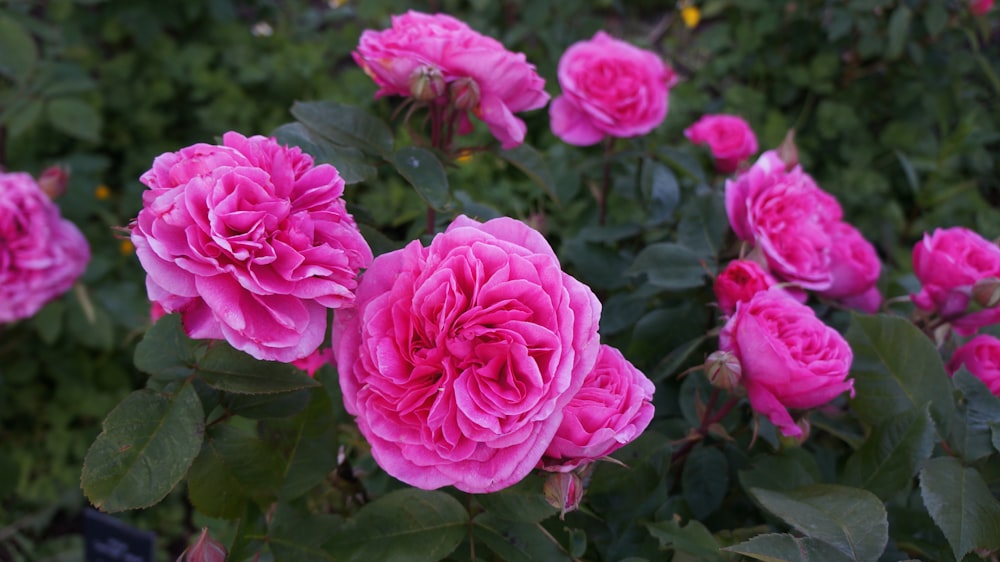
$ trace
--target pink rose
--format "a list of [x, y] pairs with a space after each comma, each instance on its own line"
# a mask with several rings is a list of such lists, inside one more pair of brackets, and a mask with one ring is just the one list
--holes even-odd
[[734, 180], [727, 180], [725, 187], [725, 204], [730, 223], [738, 237], [760, 247], [771, 273], [778, 279], [794, 283], [806, 289], [821, 291], [829, 289], [833, 283], [831, 250], [834, 226], [841, 221], [843, 213], [839, 204], [834, 197], [817, 186], [812, 178], [797, 165], [789, 171], [774, 150], [765, 152], [751, 168]]
[[874, 287], [880, 275], [881, 263], [873, 245], [865, 239], [857, 229], [845, 222], [837, 222], [830, 226], [831, 249], [830, 254], [830, 270], [832, 278], [830, 287], [818, 293], [823, 296], [838, 299], [862, 295]]
[[947, 372], [952, 375], [964, 365], [969, 372], [981, 380], [995, 396], [1000, 397], [1000, 339], [990, 335], [982, 334], [976, 336], [956, 350], [947, 364]]
[[74, 224], [62, 218], [59, 209], [40, 188], [29, 174], [16, 172], [8, 173], [0, 172], [0, 324], [31, 317], [47, 303], [66, 292], [84, 271], [90, 258], [90, 251], [86, 239]]
[[152, 168], [139, 179], [150, 188], [143, 195], [144, 207], [132, 225], [131, 239], [147, 275], [146, 285], [150, 300], [160, 304], [167, 313], [180, 311], [186, 331], [193, 338], [221, 339], [257, 358], [287, 362], [307, 356], [319, 346], [326, 333], [327, 311], [353, 304], [357, 273], [372, 261], [372, 253], [341, 198], [344, 183], [336, 169], [326, 163], [315, 167], [311, 158], [296, 148], [281, 147], [275, 140], [258, 136], [247, 138], [232, 132], [224, 134], [222, 146], [198, 144], [155, 158]]
[[994, 3], [994, 0], [973, 0], [970, 5], [970, 11], [976, 16], [982, 16], [989, 12], [992, 7]]
[[321, 349], [317, 349], [307, 356], [303, 358], [293, 361], [292, 364], [299, 369], [306, 372], [310, 377], [314, 377], [316, 372], [325, 365], [332, 363], [334, 360], [333, 351], [331, 348]]
[[564, 409], [583, 384], [598, 356], [600, 303], [590, 289], [563, 272], [554, 251], [540, 234], [519, 221], [501, 217], [482, 224], [461, 215], [425, 248], [415, 240], [402, 249], [378, 256], [360, 280], [356, 307], [335, 314], [333, 344], [345, 406], [369, 442], [373, 457], [388, 474], [415, 487], [430, 489], [451, 485], [470, 493], [492, 492], [517, 483], [537, 465], [562, 422]]
[[633, 137], [647, 134], [663, 121], [668, 111], [668, 90], [678, 80], [673, 71], [654, 53], [613, 38], [600, 30], [591, 40], [577, 42], [566, 50], [558, 63], [558, 78], [563, 93], [550, 106], [551, 127], [554, 134], [569, 144], [584, 146], [596, 144], [607, 136], [618, 137]]
[[744, 161], [758, 151], [758, 145], [756, 137], [749, 125], [744, 119], [735, 115], [720, 114], [704, 116], [684, 131], [685, 136], [693, 143], [698, 145], [707, 144], [713, 156], [717, 170], [722, 173], [727, 174], [735, 172]]
[[714, 282], [713, 289], [720, 308], [725, 315], [729, 316], [734, 312], [737, 303], [749, 301], [757, 292], [766, 290], [779, 283], [759, 264], [751, 260], [743, 259], [731, 260], [724, 269], [719, 273]]
[[756, 293], [749, 302], [737, 304], [735, 313], [724, 326], [720, 335], [719, 348], [734, 354], [742, 365], [742, 381], [754, 410], [766, 416], [785, 436], [795, 436], [803, 434], [787, 410], [813, 408], [826, 403], [845, 391], [853, 392], [853, 380], [847, 380], [853, 357], [851, 349], [841, 335], [818, 319], [812, 309], [772, 290]]
[[391, 28], [381, 31], [366, 30], [362, 33], [357, 50], [352, 53], [355, 60], [380, 88], [375, 97], [391, 95], [415, 96], [424, 101], [445, 104], [451, 97], [455, 107], [461, 111], [458, 117], [462, 122], [458, 132], [471, 133], [467, 110], [483, 121], [505, 149], [522, 144], [527, 127], [514, 113], [543, 107], [550, 98], [544, 90], [544, 81], [523, 54], [507, 51], [501, 43], [472, 29], [465, 23], [445, 14], [426, 14], [410, 10], [402, 15], [393, 16]]
[[566, 472], [606, 456], [638, 437], [646, 428], [653, 417], [654, 409], [651, 402], [655, 388], [654, 384], [625, 358], [619, 350], [607, 345], [601, 345], [594, 369], [587, 375], [582, 387], [564, 409], [562, 422], [541, 461], [541, 468], [551, 471]]
[[936, 229], [931, 234], [925, 233], [923, 239], [914, 246], [912, 258], [914, 273], [922, 285], [921, 292], [911, 295], [912, 302], [921, 309], [936, 312], [944, 317], [952, 319], [956, 330], [965, 335], [973, 334], [977, 328], [1000, 321], [1000, 308], [991, 308], [968, 315], [964, 314], [969, 304], [973, 287], [977, 281], [991, 277], [1000, 277], [1000, 247], [963, 226], [944, 229]]

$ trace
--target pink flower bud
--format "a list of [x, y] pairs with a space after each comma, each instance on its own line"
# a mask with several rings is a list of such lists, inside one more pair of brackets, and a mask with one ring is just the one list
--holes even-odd
[[189, 547], [177, 562], [225, 562], [227, 554], [226, 548], [220, 543], [210, 536], [207, 528], [203, 528], [202, 532], [196, 542]]
[[557, 472], [549, 475], [544, 483], [543, 490], [547, 502], [554, 507], [560, 509], [560, 519], [566, 514], [579, 508], [583, 495], [583, 484], [579, 475], [574, 472]]
[[796, 427], [798, 427], [802, 434], [797, 435], [779, 435], [779, 441], [783, 448], [792, 448], [801, 447], [807, 440], [810, 434], [811, 425], [806, 418], [801, 418], [795, 422]]
[[785, 165], [787, 170], [794, 168], [799, 162], [799, 155], [795, 141], [795, 133], [794, 129], [790, 129], [777, 149], [778, 156]]
[[476, 81], [470, 78], [461, 78], [451, 83], [451, 98], [452, 102], [457, 109], [465, 111], [471, 111], [475, 112], [479, 105], [480, 99], [480, 90]]
[[411, 94], [416, 99], [423, 102], [434, 100], [440, 96], [445, 92], [446, 84], [441, 70], [432, 66], [425, 65], [417, 68], [410, 74], [408, 82]]
[[976, 281], [972, 290], [972, 296], [976, 303], [985, 308], [992, 308], [1000, 305], [1000, 278], [993, 276]]
[[54, 165], [44, 170], [38, 178], [37, 182], [42, 191], [51, 199], [55, 199], [65, 194], [68, 181], [70, 175], [69, 168], [58, 165]]
[[742, 377], [742, 367], [739, 361], [733, 353], [725, 351], [715, 351], [709, 355], [705, 363], [705, 370], [707, 378], [714, 387], [726, 390], [732, 390], [738, 386]]

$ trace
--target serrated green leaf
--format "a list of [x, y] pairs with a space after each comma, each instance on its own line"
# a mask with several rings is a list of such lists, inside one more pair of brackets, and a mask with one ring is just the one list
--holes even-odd
[[640, 185], [650, 222], [656, 224], [668, 221], [673, 215], [680, 200], [680, 188], [676, 177], [668, 167], [657, 161], [650, 159], [644, 159], [642, 166], [642, 174], [640, 180]]
[[279, 143], [298, 147], [313, 157], [316, 163], [327, 163], [334, 166], [347, 185], [374, 178], [377, 174], [377, 168], [361, 150], [354, 148], [338, 146], [326, 140], [321, 136], [312, 134], [303, 124], [296, 122], [282, 125], [270, 133]]
[[483, 513], [473, 519], [473, 533], [476, 541], [485, 545], [502, 560], [510, 562], [530, 562], [539, 560], [554, 561], [570, 561], [569, 555], [536, 523], [516, 522], [501, 518], [489, 513]]
[[782, 492], [751, 487], [750, 493], [767, 510], [807, 536], [829, 544], [853, 560], [860, 562], [877, 560], [884, 550], [889, 538], [887, 512], [882, 502], [872, 493], [861, 489], [829, 484], [814, 484]]
[[935, 433], [929, 414], [929, 407], [904, 413], [877, 426], [861, 447], [848, 459], [842, 480], [844, 484], [865, 488], [884, 500], [908, 486], [924, 461], [930, 457], [933, 449]]
[[522, 144], [514, 148], [500, 151], [499, 156], [523, 172], [533, 181], [542, 188], [545, 192], [555, 203], [559, 204], [559, 199], [555, 191], [555, 182], [543, 155], [534, 148], [526, 144]]
[[948, 439], [949, 445], [960, 454], [965, 461], [970, 463], [992, 454], [994, 450], [990, 423], [1000, 419], [1000, 401], [980, 379], [970, 373], [963, 367], [951, 377], [955, 388], [961, 392], [962, 398], [958, 403]]
[[103, 430], [88, 451], [84, 463], [81, 481], [85, 494], [95, 506], [107, 512], [148, 507], [160, 501], [183, 478], [202, 445], [204, 430], [204, 416], [201, 403], [192, 385], [184, 383], [174, 395], [166, 395], [145, 389], [133, 392], [109, 413], [103, 424]]
[[690, 520], [686, 525], [682, 526], [675, 520], [644, 523], [651, 535], [659, 541], [662, 548], [669, 548], [677, 552], [689, 554], [707, 562], [716, 561], [724, 562], [727, 558], [720, 553], [720, 547], [714, 536], [703, 524], [696, 520]]
[[704, 258], [708, 258], [714, 264], [729, 224], [722, 193], [718, 191], [708, 191], [696, 195], [688, 200], [682, 208], [680, 220], [678, 226], [677, 239], [678, 243]]
[[697, 253], [690, 249], [675, 243], [667, 242], [648, 245], [637, 256], [629, 270], [629, 274], [634, 276], [645, 274], [649, 284], [655, 287], [666, 290], [681, 290], [699, 287], [705, 284], [707, 277], [707, 271], [702, 259]]
[[801, 538], [786, 534], [765, 534], [753, 538], [748, 541], [722, 549], [740, 554], [758, 560], [766, 562], [848, 562], [852, 559], [830, 545], [820, 540], [807, 537]]
[[391, 129], [380, 119], [358, 108], [329, 101], [316, 101], [314, 102], [295, 102], [291, 109], [292, 115], [312, 131], [339, 145], [358, 149], [370, 154], [390, 159], [393, 152], [394, 141]]
[[74, 98], [57, 98], [49, 101], [46, 106], [46, 110], [49, 121], [57, 130], [86, 141], [96, 142], [100, 140], [101, 120], [100, 114], [89, 104], [80, 99]]
[[554, 515], [558, 510], [548, 503], [543, 493], [543, 479], [539, 476], [531, 475], [516, 485], [494, 493], [478, 495], [476, 499], [485, 510], [498, 518], [527, 523], [535, 523]]
[[951, 548], [956, 560], [960, 560], [973, 549], [1000, 549], [1000, 505], [980, 475], [974, 468], [962, 466], [958, 459], [951, 457], [938, 457], [928, 461], [920, 473], [920, 488], [924, 504], [935, 523], [943, 532]]
[[163, 317], [147, 330], [143, 338], [135, 347], [134, 362], [138, 369], [159, 379], [182, 379], [191, 375], [195, 364], [194, 343], [183, 330], [180, 314], [172, 314]]
[[452, 552], [464, 537], [468, 523], [468, 514], [456, 499], [442, 492], [408, 488], [392, 492], [366, 505], [326, 542], [335, 559], [363, 562], [375, 560], [390, 560], [403, 562], [440, 560]]
[[888, 46], [886, 52], [886, 57], [891, 60], [899, 57], [902, 53], [905, 46], [908, 36], [913, 13], [911, 9], [905, 5], [899, 5], [893, 12], [889, 19], [888, 32]]
[[821, 475], [819, 467], [814, 456], [801, 448], [784, 449], [778, 454], [760, 454], [751, 459], [748, 468], [739, 471], [738, 476], [741, 485], [745, 491], [755, 488], [780, 491], [789, 490], [815, 483], [821, 480]]
[[283, 562], [340, 562], [344, 560], [333, 555], [330, 548], [324, 548], [324, 544], [329, 544], [331, 536], [335, 536], [344, 522], [340, 517], [323, 514], [300, 514], [291, 509], [287, 504], [278, 503], [265, 538], [277, 560]]
[[447, 175], [441, 162], [432, 151], [417, 147], [406, 147], [396, 152], [392, 157], [392, 161], [398, 172], [412, 185], [423, 200], [431, 207], [439, 211], [445, 209], [450, 200], [450, 194]]
[[940, 433], [945, 434], [954, 412], [950, 383], [939, 353], [932, 342], [910, 322], [903, 318], [884, 315], [871, 316], [855, 314], [845, 337], [854, 353], [851, 375], [855, 382], [856, 395], [851, 402], [852, 407], [865, 422], [875, 426], [914, 409], [919, 410], [929, 403], [932, 417]]
[[213, 342], [197, 364], [197, 374], [207, 384], [221, 391], [249, 394], [263, 394], [284, 392], [319, 386], [317, 382], [291, 364], [258, 360], [222, 342]]
[[704, 519], [713, 513], [721, 504], [728, 492], [729, 484], [729, 469], [726, 457], [719, 449], [712, 447], [697, 446], [691, 453], [685, 462], [682, 474], [682, 494], [695, 518]]
[[265, 429], [274, 435], [272, 440], [275, 446], [282, 451], [285, 461], [283, 468], [283, 483], [278, 497], [287, 502], [302, 495], [324, 479], [337, 465], [337, 434], [332, 403], [324, 388], [311, 389], [308, 406], [301, 414], [290, 420], [270, 420], [265, 423]]
[[10, 17], [0, 14], [0, 75], [5, 76], [18, 83], [24, 83], [27, 79], [36, 65], [38, 57], [38, 50], [33, 38], [23, 27]]
[[41, 117], [45, 107], [45, 103], [40, 100], [31, 100], [23, 106], [22, 110], [10, 114], [8, 119], [5, 119], [9, 126], [9, 131], [11, 138], [16, 138], [36, 124]]

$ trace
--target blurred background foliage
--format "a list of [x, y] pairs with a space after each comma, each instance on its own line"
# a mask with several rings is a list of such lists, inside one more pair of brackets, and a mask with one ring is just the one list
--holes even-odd
[[[661, 385], [656, 397], [660, 432], [684, 427], [678, 397], [693, 390], [665, 377], [702, 357], [704, 333], [714, 325], [714, 312], [699, 304], [710, 299], [699, 269], [724, 261], [726, 220], [719, 198], [720, 178], [707, 175], [708, 152], [688, 145], [681, 131], [704, 113], [731, 112], [747, 117], [767, 150], [794, 128], [804, 168], [843, 203], [847, 219], [861, 228], [893, 270], [907, 270], [912, 242], [932, 227], [964, 224], [991, 238], [1000, 235], [1000, 30], [995, 12], [976, 20], [963, 0], [710, 0], [686, 2], [700, 10], [699, 21], [683, 21], [680, 6], [653, 0], [346, 0], [45, 0], [0, 0], [0, 166], [36, 174], [53, 163], [68, 165], [72, 172], [68, 193], [59, 201], [63, 214], [82, 227], [95, 255], [80, 286], [33, 319], [0, 331], [0, 559], [70, 559], [79, 544], [80, 466], [109, 409], [146, 380], [132, 365], [133, 348], [149, 321], [142, 274], [129, 242], [117, 233], [140, 209], [140, 176], [158, 154], [198, 142], [212, 142], [228, 130], [265, 135], [292, 119], [289, 109], [296, 100], [332, 100], [364, 107], [390, 121], [393, 104], [373, 100], [374, 86], [349, 58], [362, 29], [386, 27], [390, 15], [410, 9], [449, 12], [529, 57], [557, 95], [556, 63], [567, 46], [601, 29], [658, 52], [681, 74], [664, 126], [616, 153], [608, 226], [594, 228], [594, 192], [605, 170], [601, 152], [564, 145], [550, 133], [546, 111], [527, 113], [528, 144], [537, 147], [547, 166], [527, 166], [535, 175], [524, 173], [508, 159], [470, 151], [450, 173], [453, 211], [521, 217], [546, 233], [568, 270], [592, 286], [606, 304], [601, 333]], [[392, 169], [379, 169], [375, 178], [347, 187], [358, 219], [386, 235], [383, 248], [420, 236], [425, 204]], [[177, 553], [197, 525], [180, 492], [153, 510], [123, 516], [160, 533], [164, 560]], [[669, 286], [659, 285], [641, 249], [670, 239], [694, 251], [691, 284], [671, 270]], [[906, 292], [907, 277], [883, 279], [889, 297]], [[485, 129], [468, 144], [490, 141]], [[600, 477], [594, 501], [615, 502], [600, 494]]]

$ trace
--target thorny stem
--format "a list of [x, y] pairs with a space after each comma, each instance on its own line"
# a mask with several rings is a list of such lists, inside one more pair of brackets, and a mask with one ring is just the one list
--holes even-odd
[[672, 462], [677, 462], [684, 458], [693, 448], [695, 444], [703, 438], [708, 435], [708, 428], [712, 425], [721, 421], [739, 402], [739, 398], [732, 397], [720, 407], [718, 411], [714, 412], [711, 411], [717, 398], [718, 391], [716, 388], [711, 396], [703, 418], [697, 428], [686, 438], [683, 446], [673, 454]]

